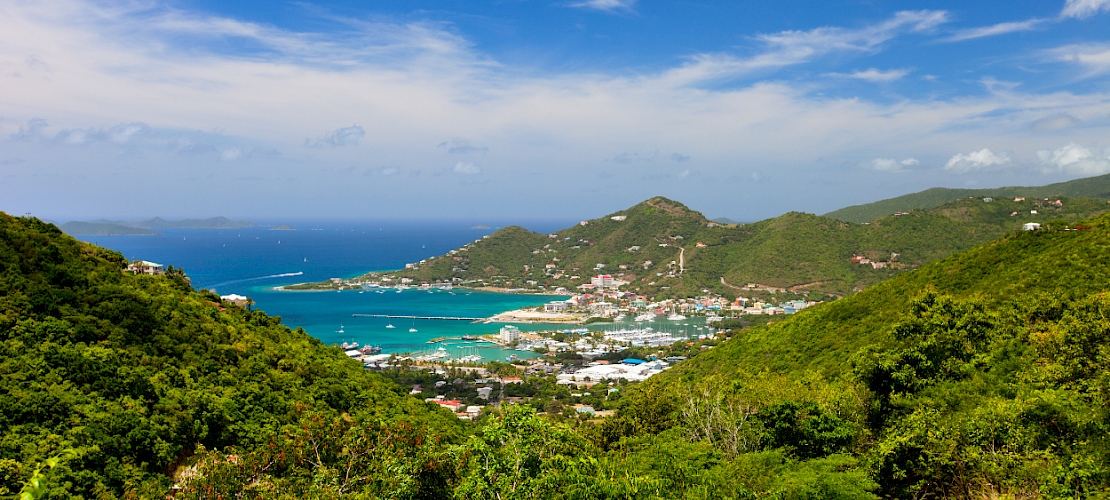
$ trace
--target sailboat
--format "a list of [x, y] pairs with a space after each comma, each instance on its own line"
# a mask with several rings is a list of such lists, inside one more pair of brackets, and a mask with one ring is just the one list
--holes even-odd
[[387, 324], [385, 328], [389, 329], [393, 329], [396, 327], [389, 322], [387, 322]]
[[410, 333], [415, 333], [418, 331], [415, 327], [414, 321], [413, 320], [413, 325], [409, 330]]

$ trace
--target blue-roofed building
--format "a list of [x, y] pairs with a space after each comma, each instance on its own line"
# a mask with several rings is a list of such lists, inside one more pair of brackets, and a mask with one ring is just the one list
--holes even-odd
[[621, 361], [622, 364], [631, 365], [640, 365], [644, 363], [645, 361], [639, 359], [633, 358], [627, 358]]

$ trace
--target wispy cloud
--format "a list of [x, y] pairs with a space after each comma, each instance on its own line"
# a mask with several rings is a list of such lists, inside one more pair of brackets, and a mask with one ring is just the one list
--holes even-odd
[[849, 73], [830, 73], [826, 75], [830, 76], [857, 79], [875, 83], [889, 83], [900, 79], [909, 74], [910, 70], [903, 69], [882, 71], [874, 68], [871, 68], [866, 70]]
[[1048, 20], [1035, 18], [1029, 20], [1014, 22], [1004, 22], [988, 26], [972, 28], [957, 31], [954, 35], [944, 39], [943, 41], [952, 42], [962, 41], [981, 38], [1001, 35], [1010, 33], [1034, 30]]
[[1047, 55], [1050, 60], [1075, 64], [1084, 68], [1087, 76], [1101, 75], [1110, 71], [1110, 44], [1074, 44], [1048, 50]]
[[1037, 120], [1032, 123], [1030, 127], [1033, 130], [1038, 132], [1065, 129], [1077, 126], [1082, 122], [1068, 113], [1056, 113]]
[[338, 147], [350, 145], [357, 145], [366, 134], [362, 126], [353, 125], [355, 126], [345, 127], [329, 132], [318, 138], [314, 139], [305, 139], [304, 143], [305, 147], [315, 148], [332, 147]]
[[1067, 0], [1060, 14], [1061, 17], [1069, 18], [1084, 18], [1092, 16], [1104, 11], [1110, 11], [1110, 0]]
[[859, 29], [847, 29], [839, 27], [822, 27], [807, 31], [788, 31], [758, 36], [754, 38], [763, 45], [763, 50], [756, 55], [744, 58], [726, 54], [701, 54], [693, 56], [688, 64], [670, 71], [663, 78], [675, 86], [686, 85], [710, 80], [726, 78], [756, 71], [769, 70], [808, 62], [826, 54], [843, 52], [864, 54], [877, 52], [882, 44], [901, 34], [929, 31], [948, 20], [947, 11], [900, 11], [887, 21]]
[[470, 162], [466, 162], [460, 161], [453, 167], [452, 171], [459, 174], [470, 175], [475, 175], [481, 173], [481, 168], [477, 165]]
[[448, 142], [442, 142], [436, 146], [440, 148], [446, 148], [448, 154], [469, 154], [478, 153], [485, 154], [489, 152], [489, 148], [487, 147], [475, 146], [463, 139], [456, 138]]
[[626, 10], [631, 10], [635, 4], [637, 0], [586, 0], [586, 1], [570, 3], [569, 7], [593, 9], [605, 11]]

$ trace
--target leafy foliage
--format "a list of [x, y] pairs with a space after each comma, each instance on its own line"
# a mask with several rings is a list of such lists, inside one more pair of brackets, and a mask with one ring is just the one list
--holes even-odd
[[[125, 274], [126, 261], [118, 254], [65, 237], [56, 227], [31, 218], [16, 218], [0, 214], [0, 464], [24, 473], [64, 449], [74, 449], [74, 457], [59, 464], [51, 473], [51, 486], [42, 497], [116, 495], [138, 487], [167, 488], [179, 467], [190, 463], [199, 449], [251, 448], [266, 445], [278, 428], [298, 421], [298, 408], [351, 413], [390, 424], [408, 422], [448, 440], [459, 437], [457, 419], [410, 397], [381, 377], [365, 372], [360, 364], [305, 334], [282, 326], [279, 318], [221, 303], [213, 293], [192, 291], [177, 272], [162, 276]], [[17, 491], [25, 476], [6, 474], [0, 488]]]

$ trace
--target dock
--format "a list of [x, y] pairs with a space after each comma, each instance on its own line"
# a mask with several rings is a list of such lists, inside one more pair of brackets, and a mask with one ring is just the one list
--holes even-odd
[[469, 321], [474, 322], [487, 320], [486, 318], [470, 317], [436, 316], [395, 315], [379, 314], [366, 314], [354, 313], [352, 317], [365, 317], [378, 318], [401, 319], [439, 320], [458, 321]]

